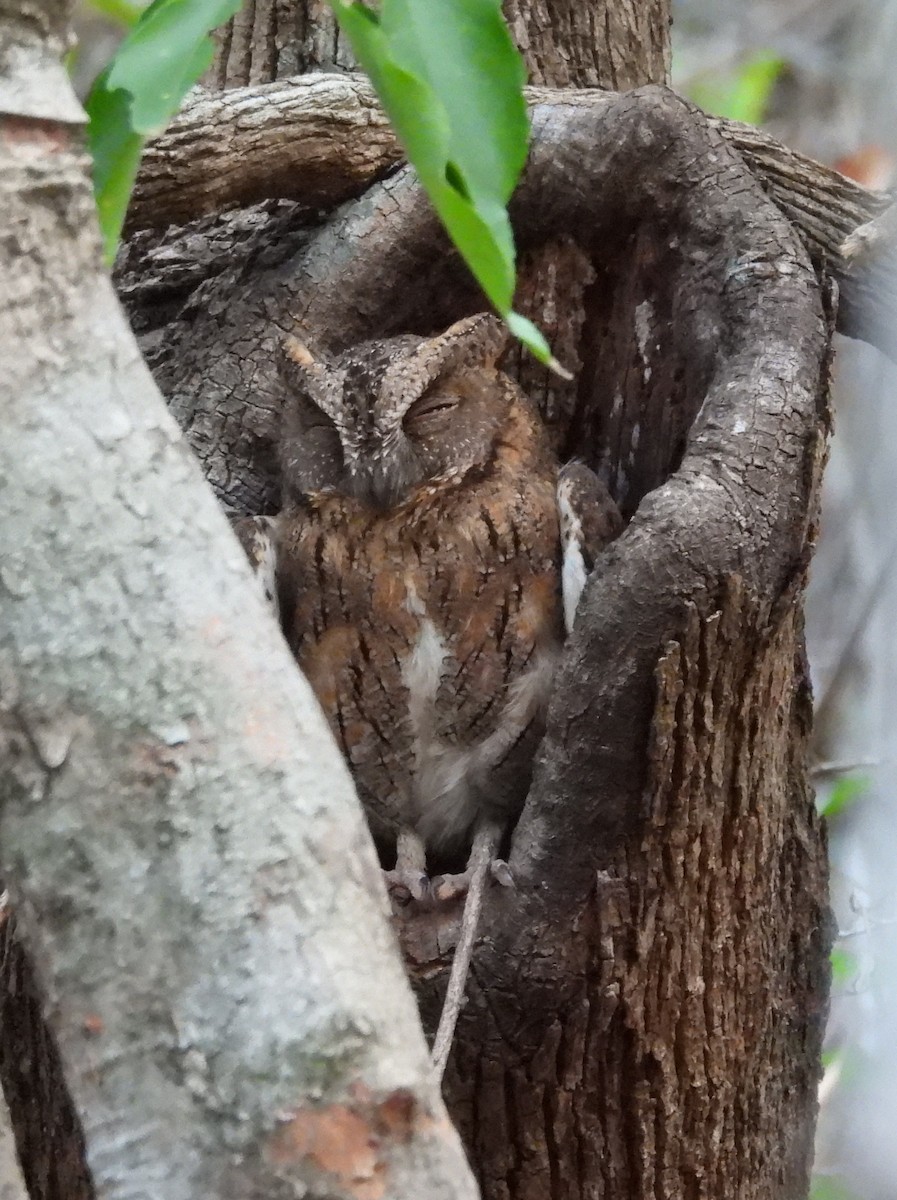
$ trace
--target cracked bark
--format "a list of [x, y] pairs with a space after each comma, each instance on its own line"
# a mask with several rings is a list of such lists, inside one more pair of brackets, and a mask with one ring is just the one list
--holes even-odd
[[[167, 131], [148, 146], [128, 217], [130, 231], [176, 225], [238, 206], [278, 199], [299, 203], [303, 220], [314, 208], [329, 208], [358, 194], [402, 161], [402, 153], [367, 81], [356, 76], [318, 76], [192, 97]], [[844, 241], [886, 209], [889, 197], [865, 188], [825, 166], [792, 151], [759, 130], [736, 122], [714, 119], [710, 123], [739, 154], [783, 213], [795, 224], [815, 264], [833, 275], [840, 287], [839, 330], [871, 341], [893, 357], [897, 354], [893, 316], [895, 307], [892, 240], [857, 260], [843, 249]], [[184, 257], [177, 252], [178, 234], [160, 261], [138, 256], [125, 277], [135, 310], [143, 293], [152, 307], [160, 290], [184, 292], [186, 285], [196, 286], [196, 270], [185, 278]], [[596, 89], [579, 92], [530, 87], [527, 92], [531, 108], [603, 105], [607, 97]]]

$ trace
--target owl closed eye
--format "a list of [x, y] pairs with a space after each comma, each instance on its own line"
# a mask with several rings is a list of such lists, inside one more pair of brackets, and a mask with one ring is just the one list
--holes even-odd
[[412, 404], [403, 419], [403, 427], [406, 433], [413, 437], [425, 436], [429, 430], [443, 428], [450, 414], [456, 412], [460, 403], [460, 398], [457, 392], [453, 392], [443, 389], [437, 389], [427, 393]]
[[285, 496], [293, 498], [324, 490], [338, 490], [380, 510], [401, 503], [419, 486], [435, 478], [460, 478], [486, 458], [512, 398], [507, 393], [507, 380], [494, 366], [508, 336], [498, 320], [485, 314], [462, 321], [435, 340], [407, 336], [359, 345], [329, 360], [313, 357], [304, 345], [292, 339], [287, 341], [281, 371], [292, 392], [284, 416], [281, 457]]

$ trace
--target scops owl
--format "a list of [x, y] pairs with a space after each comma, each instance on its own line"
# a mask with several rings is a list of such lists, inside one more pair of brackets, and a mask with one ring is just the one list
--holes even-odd
[[519, 812], [526, 796], [555, 664], [594, 554], [619, 531], [620, 517], [602, 484], [584, 465], [558, 466], [538, 414], [519, 387], [495, 366], [508, 337], [498, 318], [485, 314], [462, 320], [434, 339], [405, 336], [362, 344], [326, 362], [291, 338], [285, 343], [284, 374], [290, 393], [280, 441], [284, 507], [278, 516], [240, 522], [238, 533], [276, 601], [286, 638], [317, 696], [350, 767], [377, 843], [398, 848], [392, 878], [418, 900], [463, 890], [464, 872], [430, 882], [426, 861], [462, 861], [478, 830], [503, 830]]

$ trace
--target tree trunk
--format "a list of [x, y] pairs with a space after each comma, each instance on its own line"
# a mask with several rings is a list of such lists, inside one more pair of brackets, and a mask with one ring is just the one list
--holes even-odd
[[[810, 704], [803, 653], [802, 598], [825, 448], [831, 303], [798, 237], [715, 127], [664, 90], [651, 88], [627, 97], [558, 98], [535, 109], [532, 154], [512, 211], [523, 263], [518, 306], [540, 322], [577, 381], [562, 384], [519, 354], [505, 362], [538, 401], [560, 454], [584, 457], [608, 482], [630, 524], [596, 566], [558, 677], [536, 778], [510, 852], [516, 890], [492, 889], [444, 1091], [487, 1200], [577, 1200], [605, 1196], [640, 1200], [793, 1199], [806, 1194], [827, 989], [828, 922], [824, 841], [805, 776]], [[278, 498], [274, 445], [282, 391], [271, 366], [277, 341], [296, 324], [331, 348], [404, 329], [427, 333], [483, 306], [407, 170], [392, 173], [322, 224], [272, 167], [269, 196], [292, 196], [235, 218], [205, 217], [184, 236], [137, 233], [119, 262], [119, 284], [157, 379], [218, 497], [234, 511], [270, 512]], [[536, 83], [614, 88], [666, 80], [669, 4], [515, 2], [505, 9]], [[320, 6], [284, 3], [247, 6], [222, 35], [210, 76], [219, 87], [271, 83], [304, 68], [351, 68], [351, 60]], [[426, 1025], [433, 1029], [453, 931], [418, 916], [398, 925]]]
[[[557, 87], [600, 87], [624, 91], [647, 83], [666, 83], [670, 68], [670, 0], [651, 0], [641, 3], [624, 0], [505, 0], [503, 12], [516, 42], [524, 57], [531, 82]], [[252, 0], [216, 34], [217, 53], [207, 76], [207, 84], [217, 89], [280, 80], [308, 72], [357, 69], [352, 52], [328, 6], [308, 0], [274, 3]]]
[[0, 1069], [29, 1195], [42, 1200], [158, 1196], [166, 1199], [419, 1196], [472, 1200], [477, 1190], [433, 1079], [414, 1001], [388, 928], [386, 894], [352, 783], [309, 688], [292, 661], [259, 585], [138, 354], [103, 267], [88, 165], [80, 144], [82, 116], [59, 60], [65, 29], [64, 7], [21, 11], [0, 5], [0, 46], [15, 75], [3, 98], [0, 179], [10, 234], [3, 246], [0, 339], [8, 369], [0, 444], [4, 513], [0, 536], [0, 862], [24, 944], [15, 937], [4, 899], [0, 945], [3, 978]]

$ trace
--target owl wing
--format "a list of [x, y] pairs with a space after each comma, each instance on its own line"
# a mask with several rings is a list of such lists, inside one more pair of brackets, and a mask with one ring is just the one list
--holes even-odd
[[583, 463], [573, 461], [563, 466], [558, 475], [557, 494], [562, 550], [562, 588], [565, 624], [568, 636], [572, 629], [577, 609], [586, 580], [593, 567], [597, 554], [619, 535], [623, 527], [623, 520], [618, 507], [597, 475]]
[[278, 555], [276, 538], [277, 518], [269, 516], [241, 517], [232, 522], [232, 527], [262, 585], [266, 599], [271, 606], [276, 619], [280, 621], [280, 608], [278, 600], [276, 577]]

